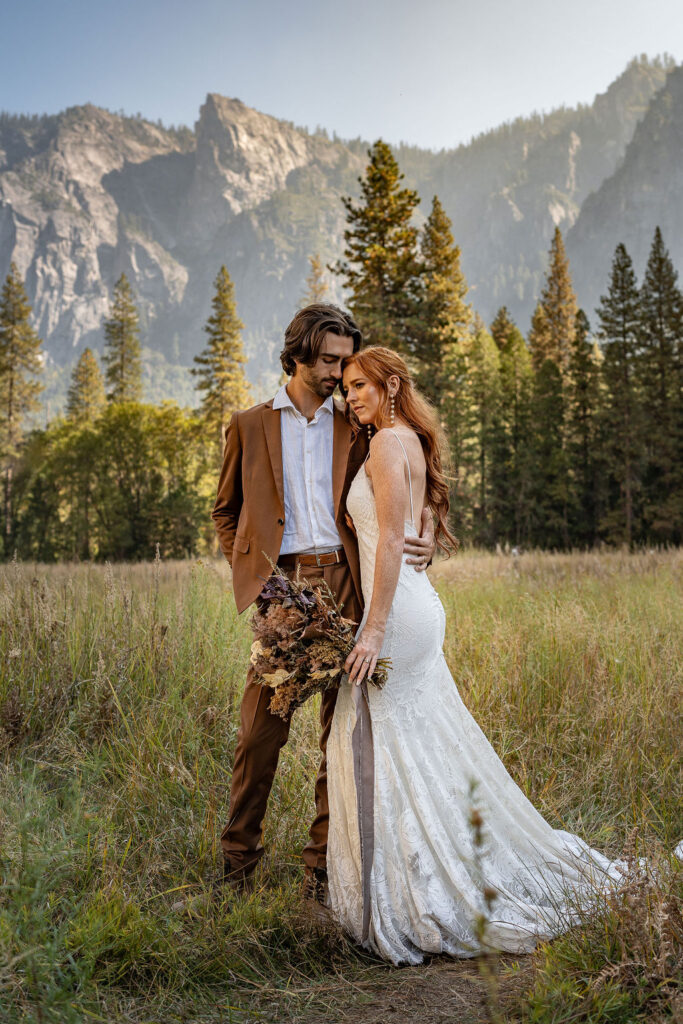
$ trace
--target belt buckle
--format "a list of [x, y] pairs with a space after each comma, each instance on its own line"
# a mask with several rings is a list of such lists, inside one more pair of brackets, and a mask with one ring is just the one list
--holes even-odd
[[[336, 564], [341, 561], [339, 549], [334, 551], [320, 554], [315, 553], [316, 565], [319, 567], [324, 567], [331, 564]], [[334, 556], [333, 562], [327, 561], [321, 561], [321, 559], [329, 559], [330, 554]]]

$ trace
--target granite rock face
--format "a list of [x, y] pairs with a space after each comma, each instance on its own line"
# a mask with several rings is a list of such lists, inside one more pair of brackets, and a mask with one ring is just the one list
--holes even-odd
[[209, 95], [193, 132], [172, 132], [137, 118], [125, 118], [91, 106], [73, 108], [54, 118], [0, 126], [0, 273], [5, 274], [12, 258], [25, 277], [37, 329], [45, 341], [48, 358], [58, 364], [72, 363], [86, 344], [100, 350], [113, 283], [125, 271], [137, 292], [144, 344], [163, 353], [171, 363], [188, 363], [204, 343], [201, 329], [209, 310], [213, 281], [221, 263], [226, 262], [235, 280], [240, 312], [248, 327], [247, 344], [253, 358], [252, 377], [273, 364], [273, 350], [280, 343], [280, 332], [301, 295], [310, 252], [334, 259], [344, 220], [339, 196], [353, 187], [364, 163], [339, 143], [306, 134], [230, 99]]
[[[642, 281], [656, 225], [660, 227], [674, 263], [680, 273], [683, 269], [683, 66], [670, 72], [663, 88], [655, 96], [626, 150], [623, 160], [615, 173], [585, 200], [577, 221], [567, 239], [567, 247], [574, 270], [575, 282], [590, 315], [599, 301], [600, 294], [607, 290], [609, 271], [616, 246], [622, 241], [632, 258], [638, 279]], [[605, 269], [598, 278], [591, 272], [595, 264]]]
[[[342, 253], [345, 218], [340, 196], [358, 193], [358, 178], [366, 163], [367, 143], [332, 140], [252, 110], [237, 100], [209, 94], [193, 129], [174, 130], [86, 105], [49, 118], [0, 116], [0, 274], [4, 278], [12, 258], [26, 279], [35, 325], [45, 342], [49, 366], [69, 368], [86, 345], [100, 351], [112, 287], [122, 271], [129, 276], [137, 294], [144, 346], [155, 351], [154, 366], [167, 365], [191, 387], [186, 368], [205, 342], [202, 327], [209, 313], [215, 275], [224, 262], [234, 279], [239, 312], [244, 321], [249, 377], [269, 389], [277, 378], [282, 331], [302, 297], [309, 256], [316, 252], [329, 263]], [[681, 172], [682, 69], [636, 60], [592, 105], [514, 121], [453, 150], [436, 153], [403, 146], [394, 149], [408, 182], [421, 192], [423, 218], [437, 192], [453, 222], [475, 306], [488, 321], [505, 302], [524, 331], [541, 285], [552, 232], [557, 223], [568, 235], [579, 301], [590, 310], [596, 287], [604, 288], [615, 241], [631, 242], [640, 261], [658, 222], [680, 258]], [[330, 300], [342, 301], [338, 281], [330, 275]]]
[[165, 131], [141, 121], [127, 126], [121, 117], [90, 106], [70, 110], [56, 118], [53, 131], [27, 138], [24, 152], [2, 141], [0, 171], [0, 250], [3, 272], [13, 258], [25, 277], [34, 310], [35, 325], [53, 357], [61, 362], [101, 332], [102, 318], [107, 315], [112, 277], [125, 269], [137, 283], [140, 274], [146, 277], [145, 300], [161, 302], [177, 299], [187, 281], [186, 271], [160, 252], [157, 242], [126, 233], [117, 202], [102, 183], [107, 176], [174, 152], [179, 146]]
[[[474, 290], [473, 301], [486, 321], [490, 321], [499, 306], [505, 303], [525, 333], [544, 278], [551, 239], [556, 225], [566, 235], [574, 225], [588, 196], [617, 171], [635, 129], [659, 89], [664, 85], [671, 63], [635, 61], [589, 106], [559, 109], [549, 114], [520, 119], [485, 134], [454, 151], [436, 154], [429, 167], [417, 151], [407, 150], [401, 162], [424, 196], [437, 192], [452, 219], [455, 237], [462, 246], [463, 268]], [[609, 269], [585, 252], [587, 275], [607, 276]]]

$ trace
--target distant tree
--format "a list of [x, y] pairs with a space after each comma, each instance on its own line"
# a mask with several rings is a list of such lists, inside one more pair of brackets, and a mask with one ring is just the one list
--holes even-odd
[[355, 318], [362, 324], [365, 338], [368, 344], [380, 343], [410, 354], [415, 346], [415, 326], [418, 313], [420, 266], [417, 249], [417, 228], [411, 224], [413, 213], [419, 202], [417, 191], [401, 187], [403, 176], [389, 146], [380, 139], [368, 150], [369, 162], [364, 176], [359, 178], [361, 198], [356, 204], [351, 197], [343, 197], [342, 201], [347, 213], [347, 228], [344, 233], [345, 242], [344, 259], [330, 268], [340, 276], [349, 292], [349, 307]]
[[572, 539], [581, 545], [592, 546], [597, 542], [604, 486], [603, 482], [600, 425], [602, 394], [600, 379], [601, 354], [590, 336], [590, 324], [583, 310], [579, 308], [576, 319], [576, 328], [570, 351], [566, 389], [567, 448], [572, 477], [573, 505]]
[[99, 465], [102, 459], [101, 418], [107, 407], [103, 403], [99, 417], [74, 419], [56, 423], [45, 432], [49, 445], [45, 468], [55, 482], [54, 488], [60, 500], [58, 521], [52, 523], [52, 542], [63, 557], [75, 560], [91, 560], [99, 548], [99, 530], [102, 526], [101, 510], [98, 515], [96, 504], [96, 487]]
[[444, 360], [444, 385], [442, 389], [439, 410], [449, 447], [452, 477], [450, 485], [451, 505], [451, 514], [455, 533], [462, 538], [471, 534], [471, 515], [473, 502], [468, 471], [467, 443], [472, 427], [472, 415], [466, 399], [466, 387], [468, 364], [465, 346], [450, 346]]
[[419, 323], [416, 329], [416, 339], [413, 351], [418, 369], [418, 383], [421, 389], [435, 404], [439, 403], [444, 385], [444, 375], [449, 355], [449, 348], [460, 343], [468, 332], [472, 322], [472, 309], [466, 301], [468, 286], [461, 268], [459, 246], [455, 245], [450, 222], [437, 196], [434, 196], [430, 214], [421, 232], [420, 241], [423, 289], [419, 312]]
[[529, 446], [531, 437], [530, 406], [533, 387], [533, 372], [529, 350], [523, 336], [503, 307], [492, 324], [491, 334], [498, 349], [500, 358], [500, 395], [499, 412], [495, 420], [495, 434], [492, 461], [492, 499], [496, 538], [503, 538], [518, 545], [525, 541], [529, 517], [529, 505], [531, 484]]
[[495, 539], [492, 532], [492, 467], [497, 417], [500, 409], [500, 357], [494, 341], [479, 320], [473, 330], [453, 351], [450, 361], [447, 390], [443, 403], [443, 413], [451, 444], [455, 474], [454, 501], [458, 529], [467, 533], [476, 543], [490, 545]]
[[568, 454], [565, 444], [565, 396], [561, 372], [554, 359], [547, 358], [535, 374], [531, 406], [531, 426], [530, 447], [532, 472], [529, 528], [532, 542], [540, 547], [565, 548], [570, 547], [569, 518], [570, 495]]
[[502, 351], [506, 344], [512, 332], [516, 327], [514, 321], [510, 316], [509, 312], [506, 306], [502, 306], [498, 310], [490, 328], [490, 332], [500, 351]]
[[201, 414], [211, 436], [222, 445], [225, 430], [233, 412], [247, 407], [251, 401], [249, 389], [243, 368], [247, 361], [243, 349], [241, 334], [244, 325], [237, 314], [233, 283], [225, 266], [221, 266], [214, 283], [215, 293], [212, 302], [213, 311], [204, 328], [209, 338], [207, 346], [194, 360], [197, 365], [191, 372], [198, 378], [197, 389], [202, 392]]
[[115, 286], [110, 316], [104, 323], [105, 343], [103, 358], [106, 369], [105, 377], [107, 388], [107, 397], [112, 402], [140, 401], [142, 396], [141, 353], [139, 338], [139, 316], [134, 302], [131, 288], [125, 274], [121, 275]]
[[306, 291], [300, 302], [300, 307], [321, 303], [327, 301], [327, 296], [329, 288], [324, 276], [324, 266], [318, 253], [314, 253], [309, 259], [310, 270], [306, 280]]
[[60, 490], [63, 482], [53, 460], [52, 428], [31, 430], [25, 435], [19, 456], [16, 462], [13, 480], [13, 510], [12, 553], [16, 551], [18, 558], [47, 562], [55, 561], [63, 554], [62, 539], [63, 525], [60, 518]]
[[115, 560], [146, 559], [153, 557], [156, 543], [160, 543], [161, 557], [186, 557], [195, 553], [198, 535], [207, 514], [207, 502], [200, 485], [208, 452], [201, 425], [196, 417], [186, 415], [171, 402], [159, 407], [137, 403], [121, 403], [108, 406], [98, 423], [98, 455], [95, 467], [93, 501], [98, 523], [98, 558]]
[[203, 425], [196, 415], [189, 414], [170, 402], [160, 406], [132, 403], [109, 403], [93, 424], [80, 424], [67, 420], [57, 421], [45, 430], [32, 431], [23, 447], [18, 465], [16, 494], [19, 498], [14, 539], [20, 557], [49, 561], [63, 558], [113, 560], [150, 559], [158, 542], [162, 557], [186, 557], [211, 548], [213, 536], [208, 515], [215, 491], [215, 466], [211, 462]]
[[81, 355], [72, 373], [71, 383], [67, 394], [67, 417], [72, 421], [78, 423], [92, 423], [102, 411], [106, 403], [104, 380], [96, 358], [88, 346]]
[[0, 457], [3, 466], [4, 488], [4, 520], [3, 539], [5, 555], [10, 554], [13, 526], [13, 510], [12, 493], [14, 468], [22, 438], [22, 428], [25, 417], [39, 407], [38, 396], [43, 387], [34, 377], [42, 368], [40, 353], [41, 340], [30, 324], [31, 308], [17, 266], [12, 262], [0, 296]]
[[545, 285], [533, 316], [529, 342], [534, 366], [537, 371], [546, 359], [551, 359], [560, 369], [563, 376], [567, 370], [575, 327], [577, 303], [571, 280], [569, 266], [560, 229], [556, 227], [550, 251], [550, 262]]
[[638, 358], [636, 368], [643, 406], [644, 465], [642, 487], [644, 525], [649, 537], [661, 542], [680, 543], [683, 529], [683, 438], [681, 434], [681, 407], [683, 403], [683, 377], [681, 373], [680, 357], [683, 350], [683, 297], [677, 285], [677, 274], [657, 226], [655, 233], [640, 294], [640, 309], [641, 317]]
[[642, 414], [634, 371], [641, 323], [639, 293], [631, 259], [624, 245], [620, 243], [615, 250], [608, 293], [602, 296], [597, 310], [604, 356], [603, 377], [605, 388], [604, 413], [607, 469], [614, 489], [603, 523], [608, 539], [632, 545], [636, 536], [635, 498], [639, 487], [642, 464]]

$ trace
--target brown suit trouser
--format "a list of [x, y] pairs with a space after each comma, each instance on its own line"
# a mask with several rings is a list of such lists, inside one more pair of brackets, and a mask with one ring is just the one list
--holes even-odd
[[[255, 682], [253, 671], [250, 667], [241, 706], [241, 724], [238, 732], [231, 787], [229, 820], [221, 836], [221, 844], [229, 871], [246, 875], [252, 872], [263, 854], [262, 825], [281, 749], [287, 741], [291, 723], [269, 712], [268, 708], [273, 690]], [[321, 726], [320, 746], [322, 757], [315, 785], [316, 815], [310, 829], [310, 839], [303, 852], [304, 863], [311, 868], [325, 868], [329, 813], [327, 786], [326, 747], [338, 691], [330, 690], [322, 694], [320, 718]], [[301, 566], [300, 573], [307, 579], [324, 577], [347, 618], [360, 622], [362, 612], [346, 561], [325, 567]]]

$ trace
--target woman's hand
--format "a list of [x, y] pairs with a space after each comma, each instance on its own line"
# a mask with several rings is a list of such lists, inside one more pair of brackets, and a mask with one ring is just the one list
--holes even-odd
[[385, 630], [366, 624], [355, 646], [346, 659], [344, 670], [348, 673], [350, 681], [359, 685], [365, 677], [370, 678], [374, 672], [384, 640]]

